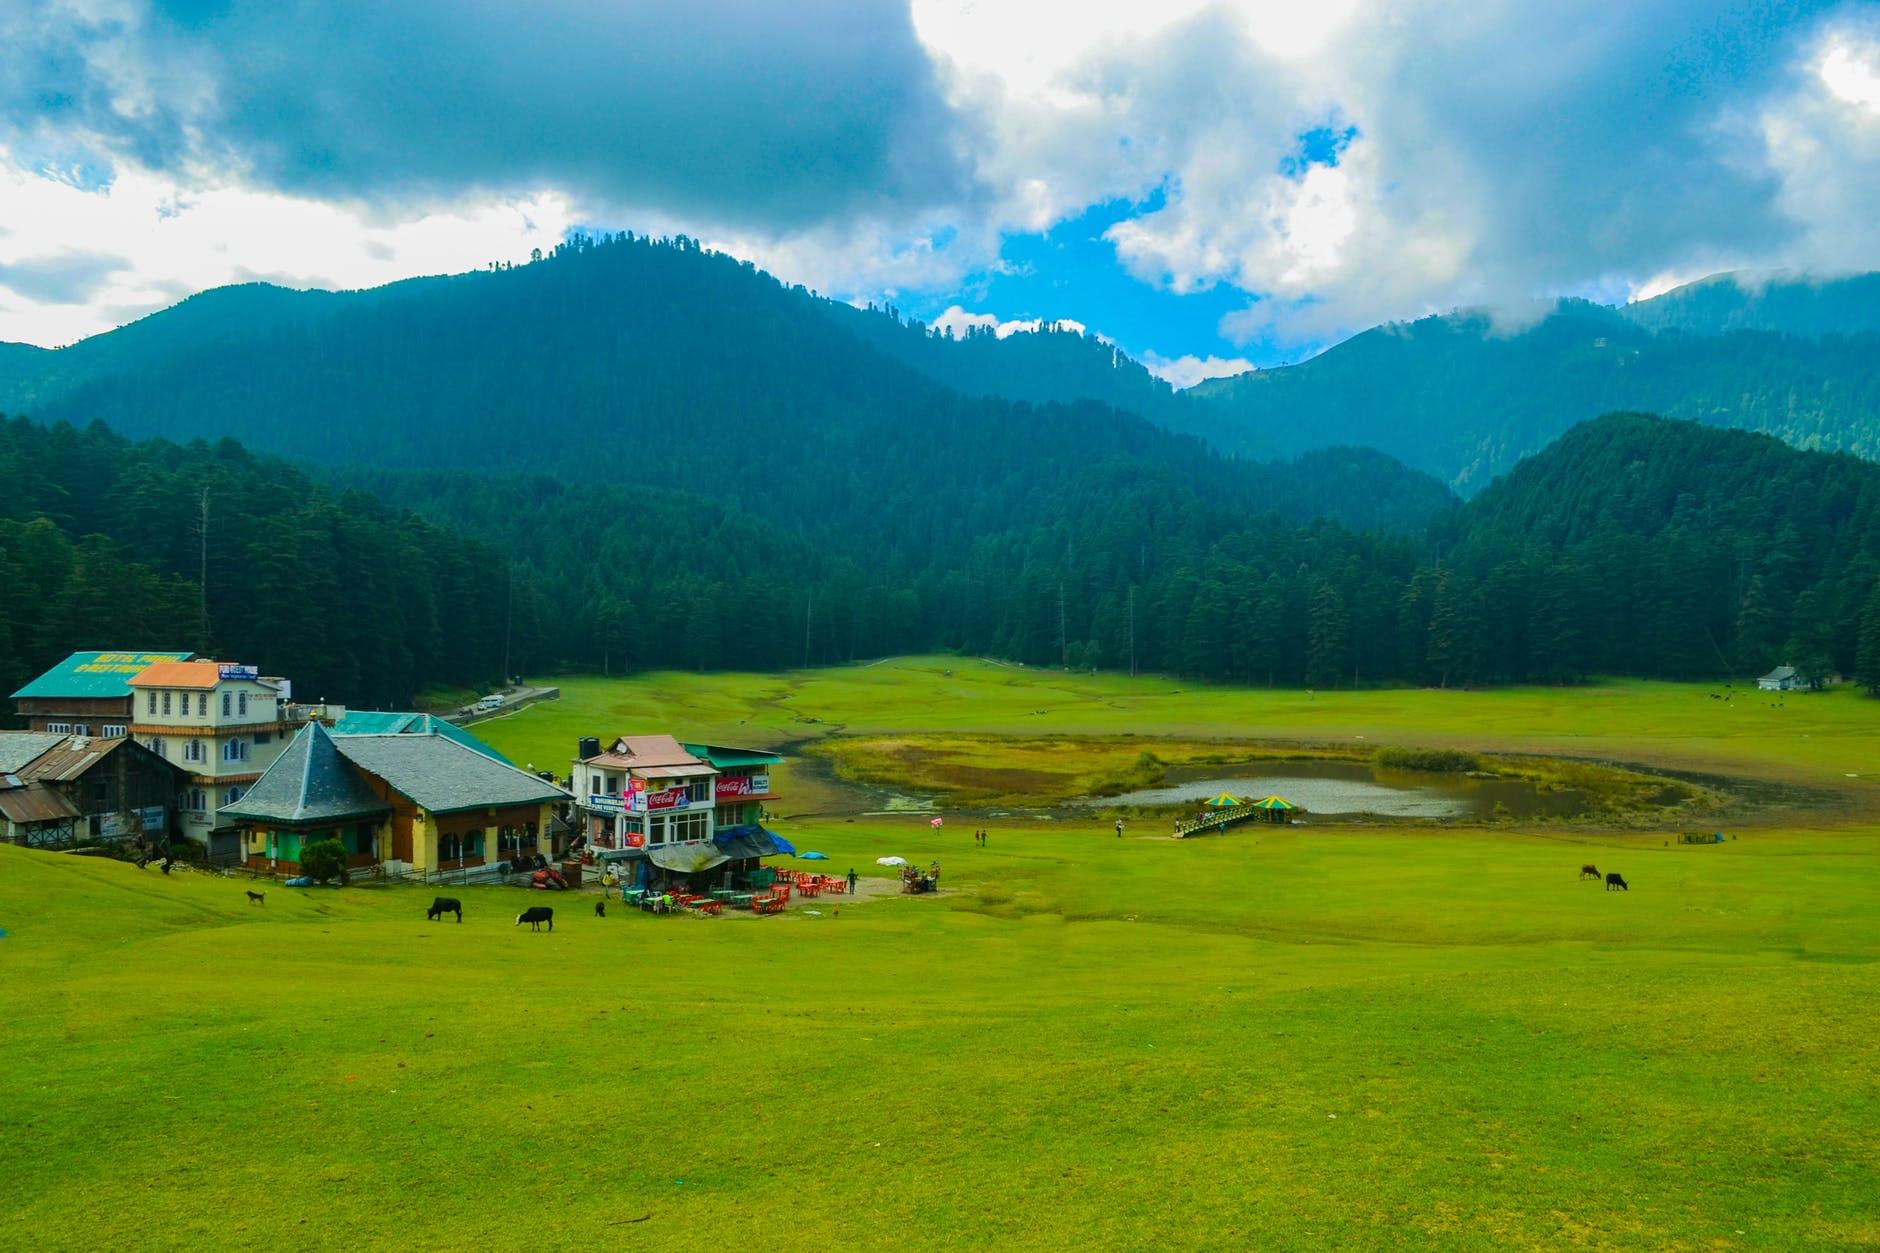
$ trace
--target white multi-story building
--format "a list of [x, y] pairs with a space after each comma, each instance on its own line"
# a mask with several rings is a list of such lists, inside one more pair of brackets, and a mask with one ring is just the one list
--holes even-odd
[[238, 852], [236, 825], [219, 820], [219, 810], [238, 801], [248, 788], [279, 756], [299, 723], [285, 706], [291, 694], [287, 680], [262, 677], [253, 666], [202, 660], [154, 663], [128, 681], [133, 693], [130, 733], [148, 748], [189, 773], [190, 783], [177, 798], [182, 836], [207, 847], [212, 855]]

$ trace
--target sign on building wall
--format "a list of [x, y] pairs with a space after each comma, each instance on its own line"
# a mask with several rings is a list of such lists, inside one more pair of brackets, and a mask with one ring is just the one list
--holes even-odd
[[586, 807], [593, 813], [601, 815], [619, 815], [623, 810], [622, 797], [600, 794], [593, 794], [588, 797]]
[[764, 795], [770, 792], [768, 774], [747, 776], [721, 776], [716, 780], [715, 797], [720, 800], [753, 795]]
[[633, 795], [633, 809], [644, 811], [658, 811], [684, 807], [687, 803], [687, 788], [680, 786], [653, 792], [638, 792]]
[[226, 680], [259, 680], [259, 667], [235, 664], [222, 664], [219, 669], [220, 678]]

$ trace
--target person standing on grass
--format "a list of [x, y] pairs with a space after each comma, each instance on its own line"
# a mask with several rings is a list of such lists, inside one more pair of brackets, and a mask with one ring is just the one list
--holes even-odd
[[1124, 830], [1124, 821], [1119, 817], [1115, 822], [1115, 832], [1118, 839], [1123, 838]]
[[847, 874], [848, 891], [851, 896], [855, 894], [858, 881], [858, 875], [856, 869], [852, 868]]

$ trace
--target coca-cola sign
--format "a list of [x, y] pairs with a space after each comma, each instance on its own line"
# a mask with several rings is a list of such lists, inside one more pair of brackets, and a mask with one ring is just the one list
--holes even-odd
[[716, 779], [715, 796], [720, 800], [749, 796], [768, 794], [770, 789], [768, 776], [760, 774], [747, 776], [722, 776]]
[[683, 785], [658, 791], [647, 791], [634, 794], [632, 798], [634, 809], [646, 811], [657, 811], [677, 808], [685, 806], [687, 802], [687, 790]]

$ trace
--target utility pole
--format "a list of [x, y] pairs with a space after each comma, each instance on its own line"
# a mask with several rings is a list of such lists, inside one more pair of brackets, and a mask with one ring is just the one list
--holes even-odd
[[806, 597], [805, 641], [803, 667], [808, 668], [810, 661], [810, 656], [813, 614], [813, 588], [808, 588]]
[[1065, 594], [1064, 583], [1060, 580], [1058, 591], [1058, 609], [1060, 644], [1060, 655], [1061, 665], [1068, 670], [1068, 648], [1066, 618]]
[[207, 591], [207, 544], [210, 514], [210, 490], [206, 485], [201, 491], [199, 502], [199, 619], [198, 652], [205, 655], [210, 651], [209, 613]]
[[1128, 590], [1128, 633], [1130, 672], [1131, 677], [1135, 677], [1137, 673], [1136, 662], [1135, 637], [1135, 589], [1132, 584]]
[[503, 653], [502, 682], [505, 687], [510, 683], [511, 675], [510, 663], [513, 634], [514, 582], [514, 570], [513, 566], [508, 569], [505, 632]]

